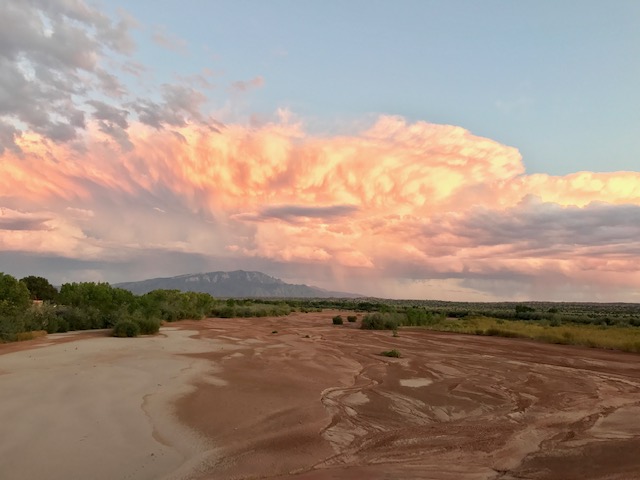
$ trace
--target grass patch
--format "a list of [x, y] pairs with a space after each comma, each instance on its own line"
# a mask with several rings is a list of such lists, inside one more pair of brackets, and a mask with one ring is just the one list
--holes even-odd
[[572, 324], [555, 326], [535, 321], [515, 321], [504, 320], [487, 317], [469, 317], [461, 319], [453, 318], [442, 319], [425, 327], [430, 330], [512, 338], [525, 338], [553, 344], [578, 345], [596, 348], [609, 349], [640, 353], [640, 329], [632, 327]]
[[31, 340], [37, 338], [43, 337], [47, 335], [47, 331], [45, 330], [38, 330], [36, 331], [20, 332], [16, 334], [15, 339], [17, 341], [24, 341]]

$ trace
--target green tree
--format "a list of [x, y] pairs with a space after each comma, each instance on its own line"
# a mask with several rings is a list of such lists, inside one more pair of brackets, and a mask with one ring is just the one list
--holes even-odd
[[26, 328], [24, 318], [27, 311], [31, 303], [28, 290], [25, 284], [20, 282], [11, 275], [0, 273], [0, 342], [14, 340], [19, 333], [24, 332]]
[[32, 300], [38, 300], [54, 302], [56, 299], [59, 291], [45, 278], [33, 275], [22, 278], [20, 281], [26, 285], [29, 291]]
[[0, 273], [0, 316], [12, 316], [24, 312], [31, 304], [29, 291], [26, 285], [9, 274]]
[[83, 283], [68, 283], [61, 286], [58, 301], [62, 305], [71, 307], [68, 311], [71, 315], [67, 320], [71, 329], [107, 328], [113, 325], [137, 307], [138, 301], [134, 294], [126, 290], [112, 287], [107, 283], [81, 282]]

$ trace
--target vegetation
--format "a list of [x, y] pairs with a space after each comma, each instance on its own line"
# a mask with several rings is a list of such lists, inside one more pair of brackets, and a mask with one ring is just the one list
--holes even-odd
[[[156, 290], [143, 295], [135, 295], [128, 291], [102, 283], [87, 282], [63, 284], [58, 291], [44, 277], [28, 276], [19, 281], [10, 275], [0, 273], [0, 342], [32, 338], [39, 335], [73, 330], [113, 328], [115, 333], [124, 335], [157, 333], [161, 323], [214, 316], [223, 318], [285, 316], [294, 311], [313, 312], [329, 309], [354, 312], [346, 317], [348, 322], [356, 322], [362, 312], [361, 329], [391, 330], [396, 336], [399, 328], [418, 327], [435, 330], [481, 335], [526, 338], [552, 343], [571, 344], [640, 352], [640, 305], [620, 303], [602, 304], [595, 303], [503, 302], [494, 303], [360, 299], [216, 299], [207, 294], [174, 290]], [[333, 324], [343, 325], [342, 315], [333, 317]]]
[[161, 323], [160, 320], [151, 318], [139, 317], [133, 319], [133, 323], [137, 324], [139, 328], [139, 333], [143, 335], [153, 335], [159, 332], [160, 327]]
[[381, 352], [382, 357], [383, 356], [395, 358], [400, 358], [401, 356], [400, 352], [398, 350], [394, 349], [390, 350]]
[[137, 337], [140, 333], [140, 329], [139, 325], [135, 322], [130, 320], [119, 320], [115, 325], [113, 329], [113, 336], [118, 337]]
[[28, 276], [21, 279], [20, 281], [26, 285], [32, 300], [36, 300], [53, 302], [56, 301], [58, 294], [58, 290], [45, 278], [37, 276]]
[[445, 319], [428, 327], [433, 330], [513, 338], [526, 338], [549, 343], [585, 346], [619, 350], [640, 353], [640, 327], [574, 324], [565, 324], [553, 325], [549, 322], [521, 321], [508, 321], [486, 317], [471, 317], [463, 319]]
[[183, 319], [199, 319], [212, 314], [213, 307], [219, 302], [207, 294], [169, 290], [156, 290], [145, 295], [137, 296], [126, 290], [112, 287], [107, 283], [84, 282], [78, 283], [67, 283], [61, 286], [59, 291], [42, 277], [30, 276], [19, 281], [10, 275], [0, 273], [0, 342], [22, 340], [42, 334], [35, 332], [57, 333], [72, 330], [101, 329], [112, 328], [115, 336], [151, 335], [158, 332], [162, 321], [171, 321]]
[[224, 302], [215, 306], [209, 312], [211, 316], [223, 318], [252, 317], [268, 317], [287, 316], [293, 311], [292, 307], [284, 301], [271, 302], [248, 299], [241, 300], [229, 299]]

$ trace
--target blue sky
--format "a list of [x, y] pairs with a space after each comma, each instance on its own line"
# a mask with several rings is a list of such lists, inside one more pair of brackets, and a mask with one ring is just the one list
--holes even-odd
[[[489, 1], [366, 1], [135, 1], [115, 4], [133, 14], [142, 27], [135, 32], [140, 60], [153, 67], [157, 79], [174, 80], [176, 76], [206, 68], [213, 70], [215, 87], [210, 96], [213, 108], [220, 108], [229, 101], [227, 87], [235, 81], [263, 77], [265, 86], [248, 94], [225, 114], [239, 118], [257, 114], [268, 118], [278, 108], [287, 108], [303, 119], [312, 131], [332, 133], [377, 114], [400, 115], [410, 120], [457, 125], [521, 150], [528, 173], [564, 174], [582, 170], [608, 171], [637, 169], [640, 146], [640, 3], [636, 1], [547, 1], [525, 2]], [[185, 41], [182, 53], [167, 51], [151, 41], [152, 32], [160, 28], [168, 38]]]

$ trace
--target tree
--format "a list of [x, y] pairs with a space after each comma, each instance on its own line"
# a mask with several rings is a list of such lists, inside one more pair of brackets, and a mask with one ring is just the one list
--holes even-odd
[[56, 300], [59, 291], [45, 278], [37, 276], [28, 276], [19, 280], [27, 286], [32, 300], [39, 300], [52, 302]]
[[9, 274], [0, 273], [0, 316], [12, 316], [25, 311], [31, 304], [29, 291], [26, 285]]

